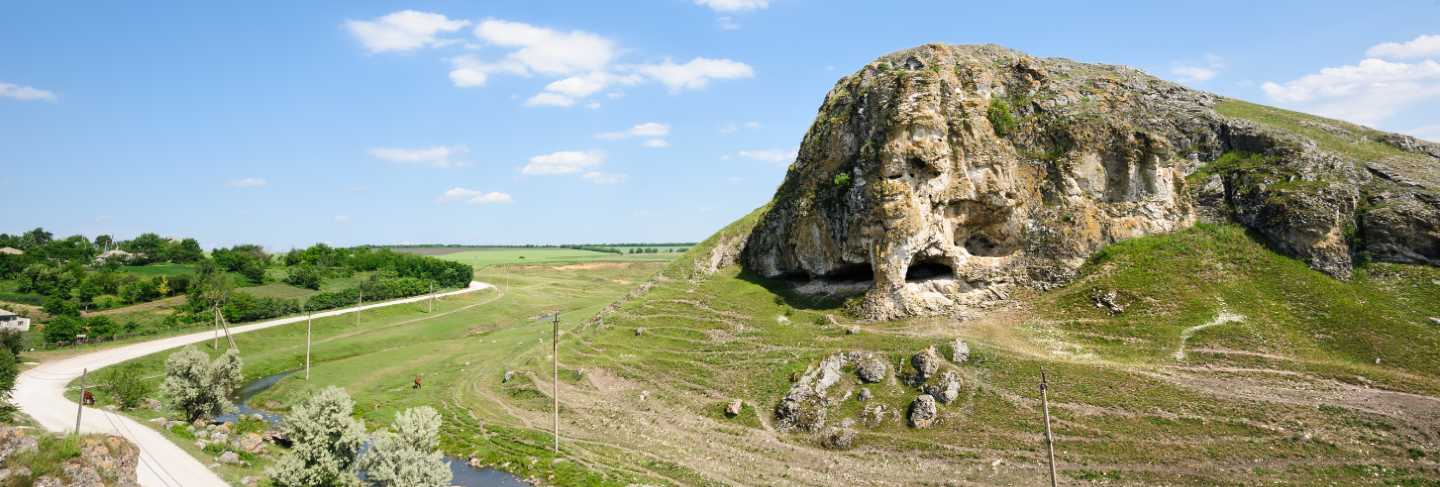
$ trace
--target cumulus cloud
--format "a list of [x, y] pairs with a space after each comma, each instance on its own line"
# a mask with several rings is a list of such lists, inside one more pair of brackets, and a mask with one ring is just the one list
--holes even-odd
[[438, 203], [461, 202], [473, 205], [512, 203], [513, 199], [510, 194], [503, 192], [488, 192], [459, 187], [453, 187], [440, 195], [437, 199]]
[[574, 174], [604, 164], [606, 157], [603, 152], [591, 150], [592, 151], [561, 151], [548, 154], [538, 155], [530, 158], [527, 164], [521, 168], [522, 174], [531, 175], [559, 175]]
[[426, 166], [440, 168], [446, 168], [459, 167], [467, 164], [463, 161], [455, 160], [456, 157], [461, 156], [469, 152], [468, 148], [463, 146], [433, 146], [422, 148], [373, 148], [368, 151], [372, 157], [397, 164]]
[[452, 20], [441, 14], [408, 10], [402, 10], [369, 21], [347, 20], [343, 25], [369, 52], [375, 53], [395, 51], [408, 51], [426, 47], [433, 47], [453, 42], [441, 40], [437, 36], [443, 33], [456, 32], [472, 23], [465, 20]]
[[[684, 64], [676, 64], [669, 60], [656, 64], [615, 65], [621, 50], [615, 41], [593, 33], [578, 30], [564, 31], [518, 22], [487, 18], [475, 26], [473, 34], [480, 44], [508, 49], [507, 53], [497, 59], [487, 60], [473, 53], [452, 57], [449, 76], [454, 86], [464, 88], [485, 86], [496, 75], [551, 78], [542, 90], [526, 99], [526, 106], [571, 107], [598, 93], [618, 87], [636, 85], [649, 81], [658, 81], [674, 92], [704, 88], [711, 79], [753, 78], [753, 68], [743, 63], [726, 59], [696, 58]], [[606, 96], [616, 99], [622, 94], [611, 90]], [[583, 105], [598, 109], [594, 102]]]
[[764, 9], [769, 6], [769, 0], [694, 0], [694, 4], [707, 7], [717, 12], [737, 12]]
[[777, 149], [760, 149], [742, 150], [737, 153], [739, 157], [766, 162], [779, 165], [787, 165], [794, 161], [798, 153], [798, 149], [794, 147], [789, 148]]
[[257, 188], [266, 186], [269, 183], [265, 179], [256, 177], [247, 177], [228, 181], [227, 180], [226, 186], [234, 188]]
[[1267, 81], [1260, 87], [1270, 99], [1280, 103], [1296, 105], [1322, 115], [1369, 125], [1377, 125], [1404, 108], [1423, 101], [1440, 98], [1440, 62], [1425, 60], [1413, 63], [1397, 62], [1368, 57], [1356, 64], [1325, 68], [1317, 72], [1283, 83]]
[[646, 122], [635, 125], [630, 128], [623, 131], [597, 133], [596, 138], [607, 140], [618, 140], [633, 137], [663, 137], [669, 134], [671, 128], [668, 124], [656, 122]]
[[1371, 47], [1366, 52], [1367, 56], [1378, 58], [1401, 59], [1410, 59], [1440, 57], [1440, 35], [1421, 35], [1409, 41], [1401, 43], [1393, 42], [1382, 43]]
[[1170, 70], [1171, 74], [1186, 82], [1203, 82], [1215, 78], [1225, 67], [1225, 63], [1222, 57], [1212, 54], [1206, 54], [1200, 62], [1184, 62], [1174, 64]]
[[55, 101], [57, 98], [55, 94], [49, 91], [32, 87], [0, 82], [0, 97], [9, 98], [24, 101]]
[[683, 64], [677, 64], [667, 59], [662, 63], [635, 66], [636, 71], [660, 82], [673, 92], [702, 89], [713, 79], [731, 79], [750, 78], [754, 76], [753, 68], [743, 63], [725, 59], [713, 59], [698, 57]]

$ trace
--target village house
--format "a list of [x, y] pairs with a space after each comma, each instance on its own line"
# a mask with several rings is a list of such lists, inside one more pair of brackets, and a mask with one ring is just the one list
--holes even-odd
[[7, 310], [0, 309], [0, 331], [7, 331], [11, 330], [21, 332], [28, 331], [30, 327], [30, 319], [16, 314]]

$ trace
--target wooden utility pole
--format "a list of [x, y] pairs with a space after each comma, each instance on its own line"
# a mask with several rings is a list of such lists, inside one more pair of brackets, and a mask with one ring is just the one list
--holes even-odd
[[552, 352], [552, 369], [553, 373], [552, 392], [553, 427], [554, 447], [557, 458], [559, 454], [559, 443], [560, 439], [559, 426], [558, 391], [558, 347], [559, 325], [559, 316], [560, 312], [556, 310], [553, 315]]
[[82, 386], [80, 396], [79, 406], [77, 408], [77, 413], [75, 429], [75, 434], [77, 438], [80, 433], [81, 419], [85, 400], [84, 398], [88, 387], [88, 383], [86, 379], [88, 374], [88, 368], [82, 369], [82, 374], [81, 378]]
[[311, 348], [311, 342], [313, 317], [312, 313], [306, 310], [307, 320], [306, 352], [305, 357], [305, 380], [310, 380]]
[[1049, 470], [1049, 478], [1051, 487], [1057, 487], [1057, 479], [1052, 431], [1051, 428], [1050, 415], [1048, 409], [1048, 386], [1046, 374], [1042, 368], [1041, 372], [1042, 378], [1039, 389], [1042, 396], [1042, 406], [1044, 413], [1046, 445], [1048, 450]]
[[218, 340], [220, 332], [220, 314], [217, 306], [212, 307], [214, 322], [214, 338], [212, 344], [212, 350], [218, 350]]
[[229, 341], [230, 347], [238, 352], [238, 346], [235, 341], [228, 328], [228, 322], [224, 318], [222, 313], [218, 315], [219, 321], [221, 325], [227, 339]]

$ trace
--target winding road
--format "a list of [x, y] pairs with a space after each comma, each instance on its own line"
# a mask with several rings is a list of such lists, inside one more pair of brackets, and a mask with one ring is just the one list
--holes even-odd
[[[79, 377], [85, 369], [93, 370], [162, 351], [212, 339], [215, 333], [206, 331], [164, 338], [101, 350], [44, 363], [22, 372], [17, 380], [13, 395], [14, 402], [22, 412], [33, 418], [41, 427], [54, 432], [71, 432], [75, 427], [75, 416], [78, 405], [64, 397], [67, 385]], [[140, 453], [137, 475], [140, 485], [148, 487], [218, 487], [227, 485], [215, 472], [155, 430], [125, 416], [101, 409], [85, 407], [79, 429], [85, 433], [101, 433], [124, 437], [139, 447]], [[430, 295], [412, 297], [316, 313], [313, 318], [322, 318], [393, 305], [417, 302], [429, 299]], [[305, 321], [306, 316], [296, 316], [230, 327], [230, 333], [237, 334]], [[441, 293], [437, 297], [450, 296], [494, 288], [489, 284], [473, 281], [467, 288]]]

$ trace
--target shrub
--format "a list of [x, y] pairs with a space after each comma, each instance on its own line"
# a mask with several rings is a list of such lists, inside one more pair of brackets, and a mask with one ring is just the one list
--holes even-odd
[[987, 110], [987, 116], [996, 134], [1002, 137], [1006, 137], [1015, 131], [1018, 126], [1018, 122], [1013, 112], [1011, 105], [1005, 100], [999, 97], [993, 97]]
[[840, 188], [844, 188], [849, 186], [851, 182], [851, 175], [846, 172], [842, 172], [835, 175], [832, 182], [835, 187]]
[[304, 265], [292, 268], [290, 274], [285, 278], [285, 282], [294, 286], [315, 290], [319, 290], [321, 285], [321, 276], [319, 271], [312, 266]]
[[294, 408], [285, 420], [282, 430], [294, 444], [290, 451], [265, 471], [275, 487], [309, 487], [358, 486], [362, 484], [355, 474], [356, 459], [365, 439], [365, 426], [352, 417], [353, 402], [343, 389], [330, 385]]
[[58, 345], [67, 344], [73, 342], [83, 329], [82, 320], [76, 316], [66, 315], [60, 315], [45, 324], [44, 330], [44, 334], [46, 342], [53, 345]]
[[151, 394], [151, 386], [142, 379], [140, 366], [136, 364], [128, 364], [122, 366], [111, 368], [104, 380], [104, 382], [115, 396], [121, 408], [126, 409], [131, 409], [140, 405], [143, 400]]
[[442, 453], [436, 450], [441, 419], [434, 409], [423, 406], [398, 412], [390, 429], [371, 436], [371, 447], [360, 460], [359, 466], [366, 474], [367, 480], [374, 485], [382, 487], [445, 487], [451, 484], [452, 474], [443, 459]]
[[8, 350], [14, 356], [18, 359], [22, 350], [24, 349], [24, 335], [20, 332], [13, 330], [0, 330], [0, 349]]
[[10, 422], [16, 408], [10, 402], [11, 395], [19, 372], [19, 365], [16, 356], [8, 349], [0, 348], [0, 421]]
[[115, 323], [106, 316], [94, 316], [86, 320], [87, 336], [92, 339], [113, 339], [115, 335], [120, 331]]
[[166, 361], [165, 379], [161, 387], [161, 392], [170, 406], [185, 413], [188, 421], [218, 415], [233, 409], [229, 399], [243, 379], [240, 358], [234, 350], [227, 351], [224, 355], [212, 361], [203, 353], [191, 345], [171, 355]]

